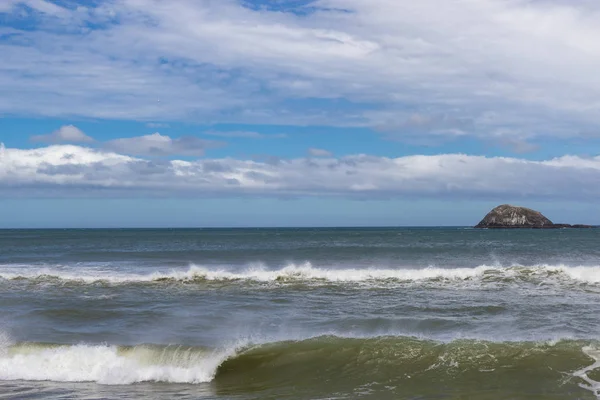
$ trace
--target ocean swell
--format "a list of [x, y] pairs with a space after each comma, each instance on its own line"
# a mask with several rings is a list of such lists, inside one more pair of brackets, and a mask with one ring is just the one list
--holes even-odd
[[9, 281], [18, 281], [22, 280], [46, 283], [76, 283], [83, 284], [102, 283], [115, 285], [124, 284], [194, 283], [223, 283], [288, 284], [292, 283], [319, 284], [362, 284], [379, 285], [405, 283], [466, 283], [481, 284], [519, 282], [544, 283], [563, 283], [600, 284], [600, 266], [535, 265], [531, 266], [491, 266], [483, 265], [471, 268], [450, 268], [432, 267], [415, 269], [411, 268], [346, 268], [314, 267], [309, 263], [299, 264], [291, 264], [279, 269], [271, 269], [261, 265], [238, 270], [224, 267], [210, 267], [193, 265], [188, 268], [148, 273], [128, 273], [111, 270], [78, 269], [26, 266], [0, 266], [0, 280]]
[[336, 336], [321, 336], [303, 340], [273, 342], [255, 345], [237, 344], [217, 350], [184, 345], [170, 346], [155, 345], [121, 346], [84, 344], [66, 345], [35, 343], [5, 344], [0, 348], [0, 380], [46, 380], [62, 382], [94, 382], [111, 385], [131, 384], [141, 382], [160, 382], [197, 384], [211, 382], [222, 390], [252, 391], [262, 388], [282, 387], [292, 384], [315, 389], [320, 385], [327, 385], [323, 389], [348, 391], [361, 386], [397, 388], [405, 393], [431, 387], [431, 382], [458, 387], [485, 386], [485, 382], [511, 386], [517, 392], [530, 381], [560, 387], [568, 385], [570, 390], [588, 389], [594, 393], [600, 385], [588, 375], [598, 367], [599, 344], [594, 341], [561, 340], [553, 342], [495, 342], [472, 340], [457, 340], [447, 343], [408, 337], [345, 338]]

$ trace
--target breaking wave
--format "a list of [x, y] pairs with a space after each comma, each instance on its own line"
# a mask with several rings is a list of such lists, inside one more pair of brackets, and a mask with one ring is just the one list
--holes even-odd
[[148, 381], [180, 383], [199, 383], [211, 381], [218, 366], [229, 354], [225, 351], [211, 351], [199, 348], [180, 346], [158, 346], [146, 345], [131, 347], [124, 347], [104, 345], [59, 345], [36, 343], [23, 343], [6, 348], [0, 358], [0, 380], [19, 380], [73, 382], [95, 382], [103, 384], [129, 384]]
[[401, 336], [386, 337], [352, 338], [333, 336], [322, 336], [303, 340], [273, 342], [255, 345], [239, 343], [219, 350], [180, 345], [151, 345], [123, 346], [83, 344], [71, 345], [36, 343], [4, 343], [0, 348], [0, 380], [16, 380], [72, 382], [94, 382], [110, 385], [121, 385], [142, 382], [160, 382], [198, 384], [211, 382], [223, 391], [231, 390], [244, 391], [293, 385], [314, 388], [324, 384], [329, 392], [334, 390], [349, 391], [365, 385], [371, 387], [402, 388], [404, 394], [412, 387], [421, 391], [431, 388], [431, 382], [450, 383], [458, 388], [468, 385], [485, 386], [485, 382], [513, 387], [515, 391], [523, 390], [518, 386], [529, 381], [575, 390], [587, 389], [595, 393], [599, 390], [600, 384], [590, 377], [600, 365], [600, 346], [596, 341], [567, 340], [535, 342], [494, 342], [474, 340], [457, 340], [446, 343]]
[[82, 268], [82, 270], [23, 266], [0, 267], [0, 280], [9, 281], [18, 281], [23, 280], [50, 283], [63, 283], [67, 282], [84, 284], [99, 283], [113, 284], [160, 283], [258, 283], [291, 284], [295, 283], [314, 284], [338, 284], [348, 283], [373, 285], [423, 282], [446, 283], [460, 282], [467, 283], [492, 283], [529, 282], [537, 284], [548, 283], [567, 283], [600, 284], [600, 266], [573, 266], [559, 265], [513, 266], [507, 267], [483, 265], [471, 268], [445, 268], [433, 267], [416, 269], [404, 268], [326, 268], [314, 267], [309, 263], [299, 265], [291, 264], [279, 269], [270, 269], [263, 266], [255, 266], [240, 270], [199, 266], [193, 265], [187, 269], [174, 270], [148, 273], [128, 273], [107, 270], [103, 271]]

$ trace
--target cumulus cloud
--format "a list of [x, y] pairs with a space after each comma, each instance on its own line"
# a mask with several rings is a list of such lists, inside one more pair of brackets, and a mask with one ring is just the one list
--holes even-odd
[[186, 156], [203, 156], [207, 148], [213, 148], [223, 146], [223, 142], [212, 141], [190, 136], [184, 136], [175, 139], [159, 133], [137, 137], [116, 139], [104, 143], [104, 147], [108, 149], [132, 155], [153, 156], [171, 156], [175, 155]]
[[471, 156], [462, 154], [446, 154], [431, 156], [411, 156], [392, 158], [363, 155], [356, 155], [337, 158], [314, 158], [280, 159], [277, 163], [235, 159], [157, 160], [128, 156], [115, 152], [70, 145], [54, 145], [48, 147], [33, 149], [4, 148], [0, 153], [0, 192], [4, 197], [18, 191], [49, 189], [56, 195], [71, 196], [79, 190], [95, 189], [101, 193], [126, 196], [144, 195], [197, 196], [209, 195], [230, 196], [249, 195], [272, 196], [341, 196], [360, 199], [401, 197], [474, 199], [483, 198], [501, 201], [507, 198], [560, 199], [595, 201], [600, 194], [600, 157], [587, 158], [568, 156], [542, 161], [532, 161], [516, 158]]
[[79, 129], [73, 125], [65, 125], [56, 130], [49, 134], [32, 136], [30, 140], [34, 142], [49, 143], [81, 143], [92, 142], [95, 140], [88, 136]]
[[316, 157], [331, 157], [332, 155], [333, 154], [329, 151], [323, 149], [315, 148], [309, 148], [308, 151], [309, 155]]
[[253, 131], [222, 131], [210, 130], [205, 132], [205, 134], [215, 136], [227, 138], [242, 138], [257, 139], [280, 138], [285, 138], [288, 136], [285, 134], [265, 134]]
[[[600, 122], [600, 82], [596, 78], [600, 60], [600, 2], [472, 0], [398, 0], [314, 0], [300, 13], [289, 12], [284, 1], [270, 8], [252, 9], [234, 0], [165, 2], [150, 0], [114, 2], [83, 2], [77, 7], [66, 8], [43, 0], [25, 2], [38, 11], [39, 29], [23, 29], [9, 22], [20, 18], [20, 8], [3, 6], [9, 24], [0, 30], [0, 86], [4, 95], [0, 99], [0, 112], [11, 114], [157, 120], [188, 120], [285, 124], [384, 127], [398, 140], [411, 131], [453, 138], [460, 134], [482, 137], [503, 135], [509, 139], [528, 140], [545, 135], [564, 139], [593, 130]], [[404, 115], [408, 109], [419, 118]]]

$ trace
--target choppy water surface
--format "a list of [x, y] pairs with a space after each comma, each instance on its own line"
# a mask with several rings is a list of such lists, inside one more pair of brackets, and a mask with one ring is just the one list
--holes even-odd
[[503, 231], [448, 228], [440, 229], [239, 229], [173, 230], [0, 230], [0, 398], [64, 398], [337, 399], [595, 399], [600, 397], [600, 230]]

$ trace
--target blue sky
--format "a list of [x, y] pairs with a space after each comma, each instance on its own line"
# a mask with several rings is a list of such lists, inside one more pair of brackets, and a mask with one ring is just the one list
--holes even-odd
[[0, 227], [410, 225], [474, 225], [493, 205], [510, 202], [538, 208], [555, 221], [600, 223], [600, 160], [598, 156], [600, 113], [600, 4], [590, 1], [522, 0], [511, 2], [500, 0], [402, 1], [374, 0], [184, 1], [131, 0], [95, 1], [6, 0], [0, 3], [0, 147]]

